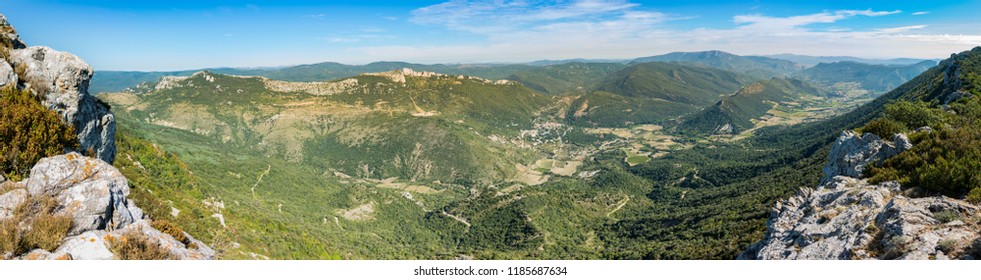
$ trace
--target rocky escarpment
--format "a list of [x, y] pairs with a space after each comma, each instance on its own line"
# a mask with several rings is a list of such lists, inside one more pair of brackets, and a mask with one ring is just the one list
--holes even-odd
[[829, 183], [835, 176], [845, 176], [855, 178], [861, 177], [863, 169], [866, 165], [880, 161], [894, 156], [913, 147], [912, 144], [905, 134], [895, 134], [892, 143], [885, 142], [878, 136], [871, 133], [867, 133], [863, 135], [858, 135], [853, 131], [844, 131], [833, 146], [829, 154], [830, 161], [823, 169], [824, 176], [821, 181], [821, 184]]
[[862, 136], [850, 131], [842, 134], [834, 144], [822, 183], [816, 189], [802, 188], [797, 195], [776, 204], [772, 211], [765, 238], [740, 255], [742, 259], [975, 259], [981, 254], [981, 208], [963, 201], [942, 196], [934, 197], [912, 198], [905, 196], [896, 181], [872, 185], [859, 178], [865, 165], [879, 160], [883, 160], [911, 147], [905, 135], [895, 135], [893, 143], [888, 143], [871, 134]]
[[115, 158], [115, 119], [109, 107], [88, 93], [88, 86], [94, 70], [75, 55], [45, 47], [29, 47], [21, 41], [4, 16], [0, 16], [0, 87], [16, 87], [39, 97], [42, 105], [57, 113], [61, 121], [73, 127], [78, 140], [79, 151], [41, 159], [30, 169], [29, 178], [18, 181], [8, 181], [0, 175], [0, 259], [213, 259], [216, 253], [207, 246], [167, 221], [150, 221], [128, 197], [130, 191], [128, 180], [111, 163]]
[[[35, 227], [41, 226], [39, 217], [16, 217], [20, 215], [36, 215], [37, 213], [18, 213], [19, 209], [30, 209], [34, 203], [49, 201], [52, 217], [70, 217], [64, 238], [54, 250], [49, 251], [38, 248], [25, 252], [17, 252], [17, 247], [10, 251], [0, 252], [0, 257], [8, 259], [108, 259], [125, 258], [119, 248], [125, 248], [127, 242], [136, 242], [136, 238], [146, 244], [159, 247], [163, 258], [184, 259], [214, 259], [215, 252], [202, 242], [182, 231], [163, 232], [152, 225], [150, 220], [143, 215], [143, 211], [127, 198], [130, 191], [127, 180], [116, 168], [101, 160], [82, 156], [76, 152], [42, 159], [31, 170], [29, 178], [19, 182], [6, 182], [1, 189], [5, 193], [0, 194], [0, 221], [19, 219], [17, 232], [25, 236]], [[18, 243], [14, 237], [14, 242], [4, 238], [1, 242]]]
[[0, 37], [3, 41], [0, 64], [0, 86], [11, 85], [30, 90], [35, 95], [42, 97], [42, 105], [58, 113], [63, 122], [73, 126], [79, 142], [79, 152], [95, 156], [111, 164], [114, 160], [116, 152], [115, 143], [115, 119], [108, 106], [88, 93], [89, 82], [94, 72], [92, 68], [81, 59], [70, 53], [57, 51], [48, 47], [40, 46], [27, 47], [20, 39], [13, 27], [9, 24], [4, 16], [0, 14]]

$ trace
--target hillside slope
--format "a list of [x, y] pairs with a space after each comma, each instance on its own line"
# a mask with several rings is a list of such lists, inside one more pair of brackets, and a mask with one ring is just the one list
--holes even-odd
[[634, 59], [631, 63], [658, 62], [671, 62], [699, 66], [708, 67], [741, 73], [752, 76], [758, 79], [765, 79], [782, 76], [786, 76], [803, 69], [804, 67], [793, 62], [781, 59], [759, 56], [741, 56], [721, 51], [712, 50], [714, 51], [690, 52], [675, 52], [662, 55]]
[[743, 131], [754, 127], [757, 120], [768, 113], [771, 109], [794, 102], [799, 103], [807, 97], [819, 97], [824, 95], [823, 91], [803, 81], [783, 78], [776, 78], [754, 83], [741, 89], [733, 95], [727, 96], [717, 103], [693, 115], [685, 117], [679, 128], [684, 131], [705, 134], [737, 134]]
[[853, 84], [855, 88], [873, 92], [885, 92], [895, 88], [937, 64], [933, 61], [926, 60], [912, 65], [874, 65], [850, 62], [820, 63], [813, 67], [806, 69], [794, 76], [811, 81], [823, 86], [837, 89], [835, 93], [842, 95], [848, 94], [849, 84]]
[[549, 65], [538, 68], [526, 70], [516, 73], [507, 77], [508, 80], [516, 81], [530, 88], [550, 95], [569, 94], [580, 94], [589, 92], [596, 88], [607, 76], [626, 67], [626, 65], [617, 63], [585, 63], [573, 62], [563, 64]]
[[701, 107], [713, 104], [725, 96], [733, 93], [743, 86], [752, 82], [753, 77], [717, 69], [658, 62], [649, 62], [632, 65], [609, 75], [597, 86], [596, 90], [577, 97], [565, 119], [574, 124], [588, 126], [607, 126], [618, 127], [636, 123], [659, 123], [684, 114], [696, 111]]

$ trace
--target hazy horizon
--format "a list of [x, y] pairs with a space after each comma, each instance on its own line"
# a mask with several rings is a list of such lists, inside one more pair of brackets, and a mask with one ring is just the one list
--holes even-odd
[[981, 9], [981, 3], [968, 1], [948, 1], [944, 3], [855, 3], [844, 1], [801, 3], [782, 1], [688, 1], [681, 3], [609, 0], [542, 1], [225, 1], [202, 3], [195, 1], [170, 1], [163, 3], [112, 1], [35, 1], [11, 0], [0, 7], [28, 45], [44, 45], [78, 54], [96, 69], [108, 71], [169, 71], [210, 68], [264, 68], [334, 62], [356, 66], [379, 61], [395, 61], [424, 64], [526, 63], [541, 60], [594, 59], [629, 59], [681, 51], [720, 50], [739, 55], [764, 55], [788, 53], [813, 56], [851, 56], [872, 59], [910, 58], [937, 59], [981, 45], [981, 33], [971, 12]]

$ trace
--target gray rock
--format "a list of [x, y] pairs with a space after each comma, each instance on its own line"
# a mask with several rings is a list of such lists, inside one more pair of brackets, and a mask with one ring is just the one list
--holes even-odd
[[[893, 145], [896, 150], [896, 155], [900, 152], [909, 150], [914, 146], [906, 134], [893, 134]], [[895, 155], [890, 155], [890, 157]], [[883, 158], [883, 160], [885, 159], [887, 158]]]
[[128, 202], [126, 198], [130, 191], [126, 178], [114, 167], [101, 160], [85, 157], [75, 153], [71, 153], [64, 155], [56, 156], [42, 159], [31, 169], [30, 177], [27, 181], [27, 189], [31, 195], [48, 195], [56, 197], [62, 207], [61, 212], [70, 213], [73, 217], [74, 223], [70, 234], [78, 234], [86, 231], [117, 228], [121, 228], [135, 221], [128, 209]]
[[944, 100], [944, 105], [954, 102], [963, 98], [969, 98], [973, 96], [974, 95], [970, 93], [962, 90], [958, 90], [948, 95], [947, 96]]
[[[910, 198], [898, 195], [898, 184], [892, 182], [869, 186], [865, 181], [838, 175], [830, 182], [814, 190], [803, 190], [797, 195], [781, 202], [773, 209], [765, 238], [740, 255], [740, 259], [942, 259], [954, 257], [964, 257], [971, 242], [981, 237], [979, 224], [963, 222], [981, 218], [981, 208], [961, 201], [944, 197]], [[952, 212], [960, 219], [944, 223], [938, 219], [939, 213], [944, 213], [949, 220]]]
[[[88, 89], [89, 83], [94, 71], [86, 62], [71, 53], [57, 51], [43, 46], [26, 47], [20, 40], [13, 27], [9, 25], [4, 17], [0, 13], [0, 35], [8, 38], [13, 45], [13, 49], [9, 51], [10, 57], [4, 59], [0, 66], [0, 86], [10, 83], [19, 82], [43, 98], [42, 103], [51, 110], [56, 111], [65, 123], [74, 126], [79, 142], [79, 151], [85, 153], [91, 150], [95, 156], [109, 163], [114, 162], [116, 150], [114, 141], [115, 127], [115, 119], [108, 106], [89, 94]], [[18, 67], [26, 67], [20, 78], [14, 69]]]
[[196, 249], [187, 248], [187, 246], [173, 237], [154, 228], [145, 220], [141, 220], [131, 224], [124, 228], [110, 233], [113, 238], [120, 238], [128, 233], [135, 232], [145, 237], [149, 240], [157, 244], [162, 248], [170, 251], [171, 255], [176, 259], [189, 260], [200, 260], [213, 259], [215, 254], [213, 250], [196, 239], [191, 238], [191, 243], [197, 245]]
[[6, 179], [1, 173], [0, 175], [0, 183], [2, 183], [6, 181]]
[[[964, 223], [963, 219], [976, 218], [981, 208], [965, 202], [945, 197], [911, 198], [897, 196], [887, 204], [883, 210], [876, 216], [876, 223], [881, 231], [882, 237], [879, 246], [885, 248], [883, 258], [914, 259], [946, 258], [950, 257], [949, 253], [958, 251], [959, 247], [965, 247], [980, 236], [976, 223]], [[940, 212], [946, 215], [954, 214], [959, 218], [948, 222], [938, 220]], [[942, 252], [944, 246], [952, 252]]]
[[6, 37], [11, 43], [11, 47], [16, 48], [14, 49], [24, 48], [25, 44], [21, 41], [15, 30], [8, 22], [4, 15], [0, 13], [0, 36]]
[[89, 82], [94, 71], [91, 67], [78, 57], [70, 53], [58, 51], [42, 46], [11, 50], [11, 62], [16, 66], [25, 65], [27, 69], [20, 80], [30, 84], [29, 88], [36, 89], [35, 94], [43, 97], [42, 103], [47, 107], [57, 112], [64, 122], [75, 126], [79, 142], [80, 151], [86, 152], [90, 149], [101, 159], [107, 162], [113, 162], [115, 157], [115, 146], [114, 142], [115, 120], [107, 105], [100, 102], [88, 93]]
[[14, 215], [14, 210], [20, 205], [28, 198], [28, 194], [27, 190], [23, 189], [16, 189], [0, 194], [0, 219], [5, 219], [10, 217]]
[[4, 60], [0, 58], [0, 88], [9, 84], [17, 84], [17, 76], [12, 67]]
[[861, 136], [857, 135], [854, 131], [845, 131], [836, 141], [833, 145], [829, 154], [830, 159], [828, 165], [823, 168], [824, 176], [821, 180], [821, 184], [829, 182], [836, 176], [846, 176], [856, 178], [860, 178], [865, 165], [889, 158], [912, 147], [912, 145], [909, 140], [905, 135], [894, 135], [893, 140], [900, 145], [885, 142], [875, 134], [867, 133]]
[[933, 129], [929, 126], [925, 126], [918, 128], [914, 131], [918, 133], [920, 132], [931, 133], [933, 132]]
[[130, 199], [127, 204], [128, 204], [128, 209], [130, 213], [135, 220], [141, 220], [145, 218], [145, 216], [143, 210], [135, 205], [135, 203]]
[[107, 232], [100, 230], [95, 231], [88, 231], [76, 236], [66, 237], [62, 245], [54, 251], [54, 255], [68, 254], [73, 260], [112, 260], [117, 258], [110, 249], [110, 246], [105, 238]]
[[750, 259], [851, 259], [855, 251], [864, 248], [874, 237], [864, 230], [875, 220], [875, 216], [885, 203], [885, 197], [891, 193], [888, 189], [876, 186], [870, 186], [856, 179], [838, 175], [829, 182], [814, 190], [803, 190], [796, 196], [781, 202], [772, 210], [766, 237], [752, 250], [740, 257]]

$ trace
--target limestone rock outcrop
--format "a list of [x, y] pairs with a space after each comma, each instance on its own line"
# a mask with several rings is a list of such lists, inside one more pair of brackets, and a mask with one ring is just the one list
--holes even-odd
[[3, 57], [3, 63], [0, 63], [0, 86], [14, 84], [22, 88], [31, 90], [35, 95], [42, 97], [42, 104], [59, 114], [64, 123], [74, 126], [79, 142], [79, 151], [83, 153], [92, 152], [97, 157], [111, 164], [115, 158], [115, 118], [109, 107], [88, 92], [89, 83], [94, 71], [88, 64], [73, 54], [59, 51], [43, 46], [28, 47], [21, 42], [15, 30], [6, 21], [0, 14], [0, 36], [11, 46], [0, 46], [8, 56]]
[[845, 132], [832, 147], [830, 163], [825, 168], [825, 177], [816, 189], [803, 188], [795, 196], [779, 202], [772, 208], [764, 239], [753, 245], [738, 258], [743, 259], [957, 259], [974, 259], [981, 253], [981, 208], [963, 201], [942, 196], [917, 198], [905, 197], [896, 181], [872, 185], [859, 178], [864, 165], [893, 156], [912, 147], [908, 139], [901, 135], [896, 135], [891, 145], [870, 134], [860, 137], [852, 132]]
[[22, 187], [16, 187], [0, 195], [0, 219], [10, 218], [16, 208], [31, 197], [44, 196], [53, 198], [56, 203], [56, 215], [69, 215], [72, 220], [72, 225], [61, 245], [52, 252], [37, 249], [20, 256], [10, 256], [10, 252], [0, 252], [0, 256], [23, 259], [112, 259], [119, 258], [111, 249], [113, 240], [125, 240], [126, 236], [137, 235], [159, 246], [175, 259], [213, 259], [216, 253], [204, 243], [183, 232], [187, 243], [183, 243], [176, 238], [153, 227], [148, 219], [143, 216], [142, 210], [126, 198], [130, 191], [126, 178], [115, 168], [102, 160], [82, 156], [76, 152], [42, 159], [33, 167], [29, 178], [22, 181], [6, 184], [17, 184]]
[[63, 208], [59, 211], [64, 213], [71, 214], [74, 220], [70, 234], [79, 234], [86, 231], [102, 229], [118, 229], [135, 221], [134, 217], [129, 211], [129, 206], [126, 197], [130, 191], [126, 178], [114, 167], [100, 160], [84, 157], [76, 153], [71, 153], [66, 155], [51, 157], [40, 160], [31, 170], [30, 178], [26, 181], [27, 191], [33, 196], [42, 195], [55, 196]]
[[839, 137], [833, 145], [829, 155], [829, 163], [823, 169], [824, 176], [821, 180], [821, 184], [829, 182], [836, 176], [844, 176], [856, 178], [861, 177], [863, 169], [866, 165], [880, 161], [896, 155], [911, 148], [912, 144], [905, 134], [897, 134], [893, 136], [893, 142], [889, 143], [883, 140], [877, 135], [870, 133], [859, 135], [853, 131], [844, 131]]

